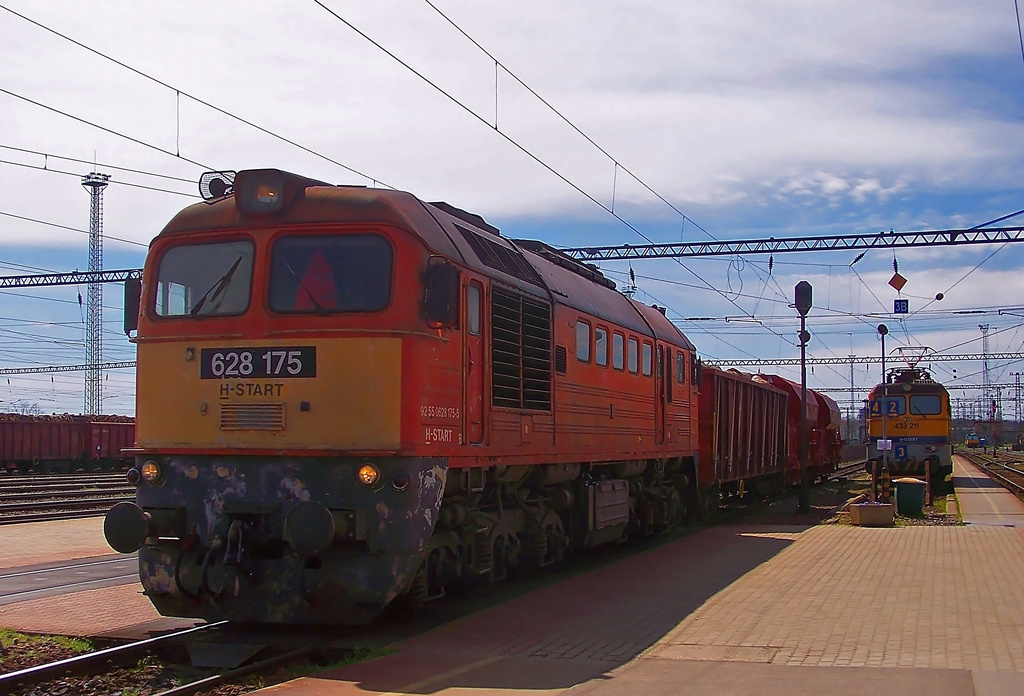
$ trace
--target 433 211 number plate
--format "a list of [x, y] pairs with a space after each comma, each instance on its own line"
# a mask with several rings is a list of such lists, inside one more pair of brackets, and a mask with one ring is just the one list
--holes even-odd
[[261, 378], [310, 378], [316, 376], [316, 346], [302, 346], [298, 347], [222, 348], [205, 348], [200, 351], [200, 370], [202, 379]]

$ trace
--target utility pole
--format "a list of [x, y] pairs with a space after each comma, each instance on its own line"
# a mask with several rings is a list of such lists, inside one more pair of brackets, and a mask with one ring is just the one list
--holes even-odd
[[850, 406], [848, 410], [847, 427], [848, 442], [853, 441], [853, 435], [852, 414], [854, 409], [855, 399], [854, 365], [854, 356], [851, 352], [850, 356]]
[[[89, 367], [86, 374], [85, 403], [84, 411], [88, 415], [99, 415], [102, 411], [102, 388], [100, 364], [102, 360], [102, 283], [90, 283], [88, 287], [86, 347], [86, 362]], [[102, 200], [103, 192], [111, 176], [94, 172], [83, 177], [81, 184], [89, 191], [91, 197], [90, 220], [89, 272], [98, 272], [102, 270]]]
[[1011, 372], [1011, 375], [1014, 376], [1015, 382], [1014, 388], [1015, 420], [1018, 424], [1018, 430], [1021, 419], [1020, 401], [1021, 399], [1021, 372]]

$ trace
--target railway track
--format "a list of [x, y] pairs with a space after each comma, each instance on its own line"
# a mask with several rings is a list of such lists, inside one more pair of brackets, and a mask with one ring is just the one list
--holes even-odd
[[852, 462], [844, 462], [839, 465], [835, 471], [825, 476], [825, 479], [831, 480], [844, 478], [865, 471], [865, 461], [854, 461]]
[[974, 451], [961, 451], [956, 454], [963, 457], [986, 472], [991, 477], [1020, 498], [1024, 499], [1024, 458], [1017, 455], [1002, 454], [994, 456]]
[[[307, 632], [274, 639], [252, 634], [252, 629], [221, 621], [124, 644], [0, 675], [0, 693], [24, 693], [36, 687], [31, 693], [36, 693], [41, 685], [48, 689], [54, 687], [77, 688], [68, 681], [87, 683], [93, 677], [104, 676], [119, 684], [118, 670], [128, 670], [149, 656], [156, 656], [165, 671], [174, 675], [163, 680], [173, 682], [174, 686], [161, 690], [146, 690], [154, 696], [186, 696], [261, 674], [269, 675], [282, 666], [316, 658], [318, 652], [331, 657], [352, 655], [356, 650], [349, 648], [332, 648], [330, 638]], [[171, 656], [181, 657], [205, 650], [205, 656], [231, 654], [240, 645], [244, 646], [234, 661], [241, 662], [241, 666], [194, 668]], [[262, 652], [268, 656], [249, 662], [248, 658]], [[264, 638], [266, 644], [251, 644], [253, 637], [257, 642]]]
[[133, 499], [135, 495], [135, 488], [127, 483], [122, 472], [100, 474], [16, 476], [0, 477], [0, 524], [94, 516], [103, 514], [116, 503]]

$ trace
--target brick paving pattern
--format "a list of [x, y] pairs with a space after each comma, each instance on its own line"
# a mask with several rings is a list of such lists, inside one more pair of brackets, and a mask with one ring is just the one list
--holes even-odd
[[740, 647], [761, 649], [756, 654], [769, 663], [787, 665], [907, 667], [1024, 671], [1024, 595], [1010, 579], [1024, 578], [1024, 535], [1014, 529], [991, 527], [915, 527], [875, 529], [821, 525], [804, 532], [793, 546], [726, 588], [669, 632], [652, 653], [669, 652], [669, 646]]
[[107, 544], [103, 535], [104, 517], [100, 517], [4, 525], [0, 530], [0, 568], [10, 568], [105, 555], [116, 554]]
[[[391, 655], [272, 688], [274, 694], [441, 693], [562, 693], [565, 689], [598, 696], [640, 693], [745, 693], [780, 694], [862, 693], [861, 686], [882, 685], [913, 693], [970, 694], [983, 679], [1011, 681], [984, 694], [1017, 694], [1024, 682], [1024, 598], [1007, 579], [1024, 577], [1024, 535], [1015, 529], [991, 527], [907, 527], [872, 529], [843, 526], [791, 527], [751, 527], [711, 528], [468, 617], [398, 645]], [[860, 668], [836, 672], [829, 667]]]
[[133, 584], [91, 590], [51, 597], [29, 600], [0, 607], [0, 626], [32, 633], [71, 635], [125, 635], [139, 637], [146, 631], [191, 626], [196, 622], [192, 619], [166, 619], [159, 615], [148, 598], [142, 595], [140, 584]]

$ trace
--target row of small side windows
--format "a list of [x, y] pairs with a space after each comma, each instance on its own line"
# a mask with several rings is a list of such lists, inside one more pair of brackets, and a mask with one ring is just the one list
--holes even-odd
[[[653, 345], [645, 341], [642, 346], [637, 338], [630, 336], [627, 340], [623, 333], [616, 331], [612, 333], [612, 367], [617, 370], [624, 370], [624, 360], [628, 360], [628, 369], [631, 374], [641, 373], [645, 376], [652, 376], [652, 367]], [[578, 361], [589, 363], [591, 359], [591, 324], [582, 320], [576, 320], [576, 353]], [[604, 368], [608, 363], [608, 330], [599, 326], [593, 329], [593, 351], [594, 363]], [[685, 354], [681, 351], [676, 351], [676, 381], [681, 384], [685, 383]]]

